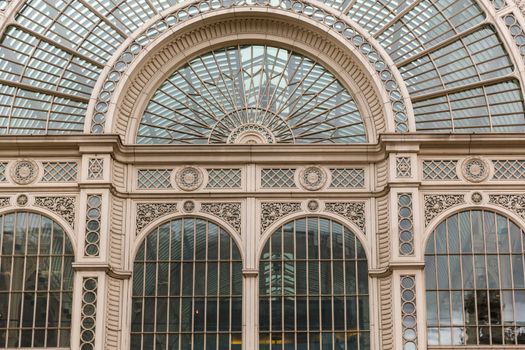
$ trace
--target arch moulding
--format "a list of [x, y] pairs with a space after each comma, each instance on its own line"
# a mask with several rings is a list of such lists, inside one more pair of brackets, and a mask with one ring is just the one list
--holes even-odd
[[200, 22], [186, 29], [171, 33], [153, 49], [144, 52], [129, 69], [131, 73], [120, 84], [115, 93], [115, 105], [111, 106], [108, 115], [108, 124], [113, 120], [110, 132], [119, 134], [128, 145], [135, 143], [136, 134], [143, 112], [156, 89], [176, 70], [192, 58], [215, 49], [235, 45], [250, 44], [267, 44], [293, 50], [320, 63], [335, 75], [354, 97], [360, 110], [366, 127], [368, 142], [375, 142], [377, 135], [390, 128], [387, 124], [385, 98], [381, 96], [380, 89], [369, 74], [364, 71], [362, 65], [349, 48], [343, 46], [325, 33], [320, 33], [296, 19], [273, 18], [262, 18], [258, 16], [246, 17], [241, 19], [225, 16], [211, 21], [205, 21], [205, 26]]

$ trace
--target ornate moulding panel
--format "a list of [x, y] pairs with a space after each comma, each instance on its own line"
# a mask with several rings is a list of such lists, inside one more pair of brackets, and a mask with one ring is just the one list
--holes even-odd
[[188, 215], [203, 213], [218, 218], [223, 223], [228, 224], [236, 233], [241, 234], [242, 220], [242, 203], [237, 201], [226, 202], [212, 201], [201, 201], [187, 200], [181, 203], [177, 202], [163, 202], [137, 203], [136, 208], [136, 221], [135, 225], [137, 234], [141, 233], [151, 223], [163, 217], [167, 217], [172, 214], [179, 213], [190, 214]]
[[[249, 36], [250, 31], [256, 34], [264, 33], [267, 41], [275, 35], [275, 41], [283, 43], [290, 39], [298, 48], [304, 39], [309, 37], [311, 48], [306, 52], [326, 52], [340, 61], [338, 69], [331, 69], [336, 72], [350, 72], [353, 80], [357, 82], [368, 105], [374, 107], [371, 114], [375, 121], [377, 132], [384, 130], [386, 126], [377, 104], [383, 100], [387, 105], [389, 118], [394, 119], [398, 132], [409, 131], [407, 108], [410, 104], [408, 97], [398, 72], [390, 60], [376, 44], [368, 41], [368, 36], [356, 28], [343, 17], [339, 18], [332, 9], [321, 4], [314, 5], [307, 2], [297, 2], [293, 4], [285, 0], [268, 3], [245, 3], [241, 1], [227, 4], [204, 1], [183, 4], [136, 36], [134, 41], [124, 50], [115, 56], [112, 68], [102, 75], [97, 85], [101, 89], [94, 92], [97, 102], [93, 104], [90, 110], [92, 133], [101, 133], [112, 128], [106, 125], [107, 116], [113, 113], [110, 101], [119, 106], [115, 110], [121, 113], [112, 130], [124, 135], [128, 128], [127, 121], [130, 117], [136, 119], [140, 113], [134, 113], [135, 102], [148, 100], [140, 95], [140, 91], [147, 90], [143, 84], [151, 80], [159, 69], [165, 69], [166, 62], [178, 51], [184, 51], [186, 57], [188, 50], [203, 42], [216, 41], [213, 32], [219, 33], [222, 38], [227, 37], [230, 30], [236, 37], [239, 32], [245, 37]], [[275, 17], [292, 15], [302, 25], [290, 27], [291, 21], [275, 21], [267, 26], [261, 24], [268, 21], [250, 18], [234, 21], [208, 24], [178, 38], [177, 45], [169, 45], [161, 50], [152, 47], [166, 38], [164, 33], [182, 27], [183, 22], [194, 23], [194, 18], [213, 17], [215, 12], [220, 13], [234, 9], [239, 13], [249, 6], [251, 15], [261, 11]], [[372, 102], [374, 93], [370, 88], [371, 84], [347, 56], [350, 51], [374, 78], [373, 85], [379, 88], [383, 97]], [[138, 66], [144, 67], [134, 77], [126, 91], [119, 92], [121, 76], [130, 75], [129, 69], [139, 70]], [[145, 47], [148, 51], [158, 53], [155, 57], [144, 63], [138, 63], [138, 58], [142, 58]], [[304, 32], [316, 27], [325, 29], [330, 28], [329, 35], [319, 36], [314, 30], [307, 36]], [[330, 37], [347, 47], [344, 51], [326, 41]], [[124, 96], [119, 101], [117, 95]]]
[[423, 196], [424, 200], [424, 205], [425, 227], [437, 216], [444, 211], [452, 207], [460, 205], [465, 203], [465, 194], [426, 194]]

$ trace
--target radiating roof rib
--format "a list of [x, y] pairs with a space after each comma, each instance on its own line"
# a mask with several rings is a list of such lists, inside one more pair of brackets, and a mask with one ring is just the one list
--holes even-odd
[[[31, 132], [45, 133], [52, 129], [58, 132], [80, 132], [84, 129], [79, 126], [87, 113], [86, 106], [102, 69], [130, 35], [141, 28], [151, 18], [177, 4], [177, 0], [26, 0], [15, 15], [15, 22], [6, 28], [0, 44], [0, 82], [3, 93], [17, 101], [23, 97], [18, 93], [29, 92], [70, 103], [75, 113], [74, 121], [65, 120], [62, 125], [47, 118], [45, 123], [34, 114], [22, 113], [7, 118], [9, 123], [27, 118], [25, 122], [5, 126], [4, 130], [18, 130], [26, 125]], [[443, 131], [438, 124], [425, 120], [428, 114], [420, 112], [422, 104], [433, 105], [437, 99], [444, 98], [448, 108], [452, 108], [449, 99], [463, 89], [468, 92], [508, 84], [514, 86], [512, 97], [521, 96], [520, 82], [513, 75], [515, 67], [501, 40], [501, 35], [477, 3], [473, 0], [326, 0], [326, 4], [345, 13], [374, 37], [397, 65], [414, 102], [417, 129], [427, 131]], [[482, 119], [488, 123], [480, 129], [493, 131], [499, 120], [505, 119], [512, 128], [525, 124], [522, 111], [513, 108], [504, 119], [504, 110], [493, 114], [490, 98], [479, 99], [477, 94], [471, 101], [482, 103], [487, 113]], [[447, 125], [446, 130], [456, 131], [468, 125]], [[503, 1], [492, 1], [496, 9], [506, 5]], [[6, 2], [0, 0], [0, 9], [5, 8]], [[448, 116], [454, 116], [454, 110], [449, 109]], [[501, 91], [503, 99], [510, 92]], [[449, 122], [462, 119], [450, 117]], [[50, 108], [53, 104], [45, 104], [41, 97], [42, 103]], [[205, 108], [213, 108], [209, 102]]]

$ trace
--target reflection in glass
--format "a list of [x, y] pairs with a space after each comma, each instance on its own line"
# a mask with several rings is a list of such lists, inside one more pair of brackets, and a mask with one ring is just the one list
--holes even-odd
[[238, 248], [227, 232], [213, 223], [197, 218], [185, 218], [170, 221], [161, 225], [150, 233], [139, 248], [135, 260], [133, 274], [133, 282], [131, 350], [153, 349], [154, 343], [157, 349], [179, 349], [240, 350], [242, 341], [242, 264]]
[[438, 225], [428, 240], [425, 257], [428, 341], [428, 345], [468, 345], [525, 344], [525, 305], [524, 270], [523, 231], [507, 218], [492, 211], [472, 210], [455, 214]]
[[365, 350], [369, 349], [369, 327], [368, 271], [366, 257], [362, 245], [353, 233], [347, 228], [334, 221], [317, 217], [309, 217], [290, 222], [277, 229], [264, 247], [260, 263], [259, 292], [259, 344], [261, 350], [344, 349], [356, 349]]
[[69, 239], [62, 228], [52, 220], [39, 214], [26, 212], [17, 212], [0, 216], [0, 347], [69, 347], [71, 321], [73, 276], [72, 264], [74, 260], [73, 248]]

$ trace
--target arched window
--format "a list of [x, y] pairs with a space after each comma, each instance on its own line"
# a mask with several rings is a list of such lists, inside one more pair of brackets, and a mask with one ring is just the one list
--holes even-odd
[[72, 264], [74, 260], [74, 252], [70, 241], [60, 225], [43, 215], [23, 211], [0, 215], [0, 347], [70, 347], [73, 275]]
[[133, 271], [133, 294], [131, 336], [131, 350], [159, 349], [182, 350], [204, 349], [217, 350], [228, 350], [241, 349], [242, 313], [242, 263], [238, 248], [227, 232], [214, 223], [198, 218], [188, 217], [167, 222], [150, 232], [139, 248], [135, 259]]
[[524, 256], [525, 246], [524, 233], [514, 222], [499, 214], [485, 210], [468, 210], [451, 216], [437, 226], [430, 236], [426, 246], [425, 261], [428, 339], [428, 345], [452, 345], [525, 344], [525, 305]]
[[266, 244], [262, 253], [260, 264], [260, 333], [259, 337], [260, 349], [292, 349], [296, 350], [309, 349], [354, 349], [365, 350], [370, 349], [369, 321], [368, 270], [365, 252], [360, 242], [349, 229], [334, 221], [318, 217], [308, 217], [291, 221], [276, 230]]

